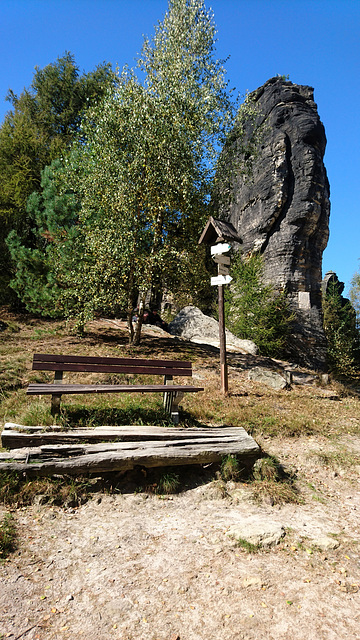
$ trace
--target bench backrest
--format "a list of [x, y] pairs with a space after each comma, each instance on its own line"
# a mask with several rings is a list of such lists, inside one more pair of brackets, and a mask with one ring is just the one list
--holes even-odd
[[62, 371], [85, 372], [116, 373], [151, 374], [156, 375], [179, 376], [192, 376], [192, 365], [190, 361], [167, 360], [157, 360], [107, 357], [94, 357], [65, 355], [35, 354], [33, 358], [33, 370]]

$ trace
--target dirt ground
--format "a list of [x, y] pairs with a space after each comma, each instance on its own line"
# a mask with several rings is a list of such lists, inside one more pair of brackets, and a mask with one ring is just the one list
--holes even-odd
[[[271, 440], [266, 450], [282, 453], [282, 461], [297, 474], [299, 488], [305, 503], [279, 506], [253, 502], [251, 485], [227, 483], [228, 497], [222, 497], [216, 482], [200, 484], [177, 495], [165, 497], [134, 492], [112, 495], [96, 495], [82, 507], [66, 509], [41, 505], [23, 508], [15, 513], [20, 538], [18, 551], [0, 566], [0, 638], [46, 640], [84, 637], [88, 640], [108, 639], [127, 640], [265, 640], [360, 639], [360, 522], [359, 466], [353, 465], [345, 469], [320, 464], [317, 453], [339, 446], [319, 437], [314, 438]], [[232, 525], [245, 522], [276, 523], [284, 528], [285, 535], [278, 545], [251, 554], [226, 534]], [[354, 436], [343, 436], [341, 450], [360, 455], [360, 439]]]

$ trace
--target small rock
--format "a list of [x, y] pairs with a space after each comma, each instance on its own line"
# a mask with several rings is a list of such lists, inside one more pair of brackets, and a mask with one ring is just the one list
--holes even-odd
[[243, 581], [243, 583], [244, 587], [249, 588], [260, 588], [263, 586], [263, 582], [261, 578], [258, 576], [246, 576]]
[[339, 541], [335, 539], [328, 536], [324, 536], [317, 539], [313, 539], [311, 544], [324, 551], [325, 551], [337, 549], [340, 545]]
[[240, 524], [231, 526], [226, 535], [240, 540], [244, 540], [253, 545], [258, 545], [264, 547], [269, 547], [278, 544], [285, 534], [285, 530], [284, 527], [275, 523], [261, 521], [255, 522], [248, 522], [250, 521]]

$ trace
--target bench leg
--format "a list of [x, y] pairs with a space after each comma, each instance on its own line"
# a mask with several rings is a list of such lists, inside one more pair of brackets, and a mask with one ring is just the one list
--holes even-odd
[[61, 395], [52, 395], [51, 400], [51, 415], [55, 416], [56, 415], [60, 414], [60, 407], [61, 399]]
[[[55, 416], [56, 415], [60, 414], [61, 393], [56, 395], [52, 395], [51, 406], [51, 415]], [[61, 383], [63, 378], [63, 371], [60, 371], [56, 370], [55, 373], [54, 378], [54, 382], [56, 382]]]
[[164, 397], [164, 407], [166, 411], [170, 414], [171, 419], [174, 424], [179, 424], [179, 408], [178, 406], [184, 395], [184, 392], [165, 392]]

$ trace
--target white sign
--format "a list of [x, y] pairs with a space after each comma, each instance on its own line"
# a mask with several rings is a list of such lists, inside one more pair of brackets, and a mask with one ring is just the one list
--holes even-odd
[[231, 250], [231, 245], [226, 243], [221, 243], [223, 244], [219, 244], [211, 246], [211, 255], [217, 255], [225, 253]]
[[225, 255], [224, 255], [221, 254], [213, 256], [213, 258], [214, 262], [218, 264], [227, 265], [229, 266], [231, 261], [229, 256], [225, 256]]
[[229, 275], [217, 275], [219, 276], [211, 277], [211, 286], [217, 286], [221, 285], [230, 284], [233, 278]]

